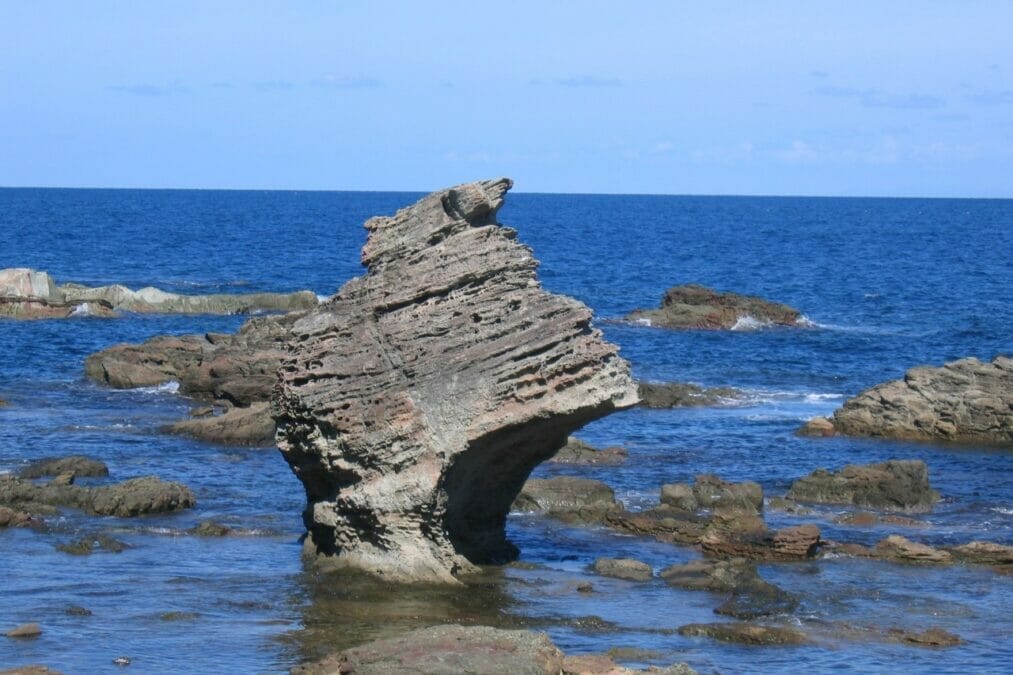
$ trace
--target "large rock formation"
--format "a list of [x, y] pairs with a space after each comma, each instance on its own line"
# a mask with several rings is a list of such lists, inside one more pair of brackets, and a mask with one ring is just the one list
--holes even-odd
[[113, 316], [119, 311], [147, 313], [230, 314], [248, 313], [256, 310], [289, 311], [314, 307], [317, 303], [317, 296], [309, 290], [286, 294], [278, 293], [186, 295], [166, 292], [157, 288], [147, 287], [135, 291], [121, 285], [90, 287], [69, 283], [58, 285], [48, 273], [24, 268], [9, 268], [0, 271], [0, 316], [18, 319], [49, 318], [63, 318], [82, 315]]
[[517, 554], [504, 535], [505, 516], [531, 470], [566, 444], [568, 433], [605, 414], [637, 403], [636, 390], [626, 363], [591, 325], [591, 311], [578, 301], [541, 290], [531, 250], [516, 241], [516, 232], [495, 222], [510, 180], [502, 179], [464, 185], [431, 194], [393, 216], [367, 220], [368, 239], [361, 256], [368, 273], [347, 283], [333, 299], [294, 323], [291, 356], [283, 363], [273, 404], [280, 449], [307, 491], [307, 550], [343, 566], [357, 567], [396, 580], [452, 581], [477, 563], [507, 561]]
[[974, 358], [967, 358], [947, 363], [941, 367], [922, 366], [910, 369], [902, 379], [880, 384], [850, 399], [834, 413], [832, 420], [820, 418], [811, 421], [799, 432], [808, 435], [830, 436], [836, 433], [853, 436], [885, 437], [909, 440], [979, 443], [1013, 444], [1013, 359], [999, 355], [989, 364]]
[[647, 325], [675, 329], [703, 329], [748, 330], [774, 325], [787, 326], [803, 326], [809, 324], [798, 310], [783, 304], [770, 302], [754, 296], [746, 296], [730, 292], [721, 292], [695, 283], [670, 288], [665, 294], [659, 309], [637, 309], [627, 315], [626, 319]]

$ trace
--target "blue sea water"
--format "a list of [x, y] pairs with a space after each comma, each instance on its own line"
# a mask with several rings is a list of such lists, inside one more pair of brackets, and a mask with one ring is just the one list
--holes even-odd
[[[843, 509], [825, 507], [804, 518], [769, 512], [772, 526], [814, 521], [829, 538], [868, 544], [894, 532], [934, 545], [982, 539], [1013, 544], [1013, 456], [1005, 450], [848, 439], [805, 439], [791, 433], [807, 418], [831, 413], [845, 398], [918, 365], [1013, 352], [1013, 201], [511, 194], [500, 215], [541, 260], [540, 278], [547, 289], [571, 295], [591, 306], [606, 337], [620, 345], [637, 378], [739, 387], [749, 392], [749, 404], [723, 408], [625, 411], [590, 424], [577, 435], [595, 445], [625, 445], [631, 457], [621, 468], [540, 466], [536, 475], [576, 474], [604, 480], [632, 509], [656, 501], [660, 485], [712, 471], [729, 480], [758, 480], [768, 495], [783, 494], [792, 480], [818, 468], [904, 457], [923, 459], [942, 498], [923, 529], [841, 526], [831, 522]], [[199, 501], [195, 511], [135, 520], [88, 517], [69, 511], [52, 520], [50, 535], [22, 529], [0, 531], [0, 629], [37, 620], [45, 632], [34, 641], [0, 640], [0, 666], [40, 662], [70, 673], [111, 672], [116, 656], [132, 658], [131, 672], [281, 672], [311, 655], [302, 634], [328, 635], [329, 619], [321, 619], [328, 584], [303, 570], [300, 560], [302, 489], [276, 450], [224, 448], [157, 433], [160, 425], [186, 415], [190, 402], [166, 389], [111, 391], [83, 379], [84, 357], [117, 342], [138, 342], [156, 334], [236, 330], [244, 317], [129, 316], [116, 320], [0, 321], [0, 396], [12, 404], [0, 410], [0, 471], [14, 471], [34, 457], [80, 453], [106, 460], [116, 480], [150, 473], [191, 485]], [[1013, 661], [1010, 578], [977, 567], [917, 568], [850, 559], [762, 566], [763, 577], [803, 597], [793, 621], [825, 629], [813, 646], [747, 648], [679, 636], [671, 630], [685, 623], [720, 620], [712, 611], [722, 598], [702, 593], [595, 577], [586, 568], [599, 555], [639, 557], [656, 568], [697, 557], [693, 550], [515, 513], [507, 528], [527, 565], [503, 571], [498, 612], [524, 618], [571, 654], [632, 646], [657, 652], [637, 664], [687, 661], [701, 672], [965, 672], [1006, 672]], [[190, 293], [312, 290], [328, 296], [357, 273], [367, 217], [391, 213], [421, 196], [407, 193], [269, 192], [0, 189], [0, 266], [45, 269], [62, 282], [119, 283]], [[656, 306], [665, 288], [688, 281], [765, 297], [799, 307], [815, 326], [807, 330], [670, 331], [615, 322], [632, 308]], [[926, 650], [843, 635], [842, 624], [882, 633], [892, 627], [943, 627], [966, 641], [953, 649]], [[122, 553], [72, 557], [54, 547], [102, 528], [132, 546]], [[248, 531], [248, 536], [209, 540], [179, 534], [208, 517]], [[335, 643], [354, 641], [345, 624], [334, 624]], [[88, 618], [65, 614], [71, 603], [93, 610]], [[573, 592], [586, 579], [596, 586], [593, 595]], [[614, 624], [608, 629], [578, 619], [589, 615]], [[166, 612], [192, 613], [185, 621], [165, 621]]]

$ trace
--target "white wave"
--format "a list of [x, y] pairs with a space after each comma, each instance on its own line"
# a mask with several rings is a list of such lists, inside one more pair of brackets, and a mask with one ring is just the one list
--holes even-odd
[[1004, 515], [1013, 515], [1013, 508], [998, 506], [1000, 507], [991, 507], [990, 510]]
[[648, 327], [652, 327], [653, 325], [651, 320], [647, 318], [637, 318], [639, 319], [634, 319], [631, 323], [635, 325], [645, 326]]
[[330, 296], [319, 294], [316, 295], [318, 302], [318, 303], [322, 304], [330, 300], [333, 296]]
[[153, 387], [142, 387], [134, 389], [131, 391], [154, 394], [159, 393], [165, 393], [174, 394], [178, 393], [180, 386], [179, 382], [174, 380], [169, 381]]
[[90, 316], [92, 312], [90, 305], [91, 304], [86, 302], [76, 306], [71, 312], [70, 316]]
[[818, 328], [823, 326], [812, 320], [806, 315], [802, 314], [795, 322], [797, 326], [808, 328]]
[[756, 318], [748, 314], [746, 314], [738, 318], [735, 323], [731, 328], [732, 331], [758, 330], [770, 326], [770, 323], [757, 320]]
[[743, 389], [744, 396], [730, 401], [734, 403], [763, 404], [770, 403], [793, 402], [816, 403], [832, 400], [839, 400], [844, 398], [844, 394], [825, 392], [806, 392], [782, 390]]
[[805, 402], [810, 403], [814, 403], [829, 400], [839, 400], [844, 398], [844, 394], [830, 393], [812, 393], [810, 394], [806, 394], [804, 398]]

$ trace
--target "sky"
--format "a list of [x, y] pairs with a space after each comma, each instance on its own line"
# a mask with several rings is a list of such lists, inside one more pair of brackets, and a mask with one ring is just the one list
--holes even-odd
[[0, 186], [370, 190], [426, 191], [481, 178], [510, 175], [521, 192], [982, 197], [1013, 198], [1013, 1], [773, 2], [580, 1], [416, 2], [101, 1], [0, 0]]

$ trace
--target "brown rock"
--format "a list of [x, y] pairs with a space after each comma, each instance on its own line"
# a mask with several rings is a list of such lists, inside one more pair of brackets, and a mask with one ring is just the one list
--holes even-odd
[[641, 406], [651, 408], [699, 407], [722, 405], [743, 397], [743, 391], [729, 387], [706, 388], [695, 384], [674, 382], [666, 383], [655, 383], [639, 381], [638, 386], [638, 392], [641, 399]]
[[624, 463], [628, 457], [628, 452], [625, 448], [614, 446], [598, 449], [577, 439], [570, 437], [567, 442], [549, 461], [554, 463], [588, 465], [618, 465]]
[[893, 640], [913, 645], [929, 647], [947, 647], [959, 645], [963, 642], [958, 636], [939, 628], [930, 628], [921, 632], [917, 632], [899, 628], [893, 628], [888, 631], [888, 636]]
[[6, 636], [10, 638], [35, 638], [42, 634], [42, 630], [38, 623], [27, 623], [18, 626], [6, 632]]
[[948, 564], [952, 562], [952, 556], [949, 552], [933, 548], [929, 546], [913, 542], [899, 535], [893, 535], [877, 543], [874, 551], [877, 556], [890, 561], [919, 564]]
[[188, 435], [206, 442], [237, 446], [249, 446], [266, 447], [274, 445], [275, 425], [270, 412], [270, 405], [266, 402], [258, 402], [246, 407], [238, 407], [216, 416], [207, 416], [178, 422], [168, 425], [164, 430], [174, 434]]
[[593, 565], [593, 570], [600, 575], [634, 581], [646, 581], [653, 578], [653, 569], [646, 563], [630, 558], [598, 558]]
[[0, 675], [60, 675], [60, 671], [53, 670], [46, 666], [35, 664], [31, 664], [7, 669], [0, 670]]
[[835, 435], [836, 431], [832, 422], [828, 418], [818, 416], [809, 420], [800, 428], [796, 431], [797, 435], [811, 437], [831, 437]]
[[962, 562], [1002, 567], [1013, 567], [1013, 546], [999, 544], [986, 541], [973, 541], [967, 544], [949, 548], [948, 551], [958, 560]]
[[717, 291], [700, 285], [689, 284], [670, 288], [663, 297], [660, 309], [652, 310], [636, 310], [627, 316], [627, 320], [654, 326], [677, 329], [722, 329], [726, 330], [749, 329], [771, 325], [790, 326], [794, 327], [805, 325], [803, 317], [799, 311], [786, 305], [770, 302], [757, 297]]
[[84, 487], [76, 485], [55, 485], [51, 483], [42, 485], [11, 476], [0, 476], [0, 503], [16, 507], [20, 504], [31, 505], [34, 511], [36, 505], [61, 506], [76, 508], [98, 515], [112, 515], [122, 517], [136, 516], [150, 513], [169, 512], [194, 506], [196, 501], [190, 489], [178, 483], [162, 481], [152, 476], [137, 478], [116, 484], [96, 487]]
[[528, 479], [513, 504], [513, 510], [528, 512], [540, 512], [569, 523], [598, 523], [603, 521], [606, 515], [622, 509], [622, 505], [617, 502], [613, 490], [602, 482], [590, 479], [571, 477], [558, 477], [549, 479]]
[[108, 467], [101, 461], [80, 455], [41, 459], [32, 462], [19, 471], [18, 475], [23, 478], [34, 479], [47, 476], [58, 476], [69, 472], [78, 477], [104, 477], [109, 475]]
[[464, 185], [434, 193], [393, 216], [367, 220], [368, 238], [361, 255], [367, 274], [346, 283], [330, 301], [293, 325], [290, 356], [283, 363], [273, 401], [279, 448], [307, 490], [308, 549], [336, 565], [361, 568], [392, 579], [453, 581], [458, 573], [476, 569], [475, 563], [505, 561], [517, 555], [504, 533], [505, 516], [531, 470], [565, 444], [568, 434], [592, 420], [638, 402], [628, 365], [591, 325], [591, 310], [577, 301], [541, 290], [531, 250], [516, 242], [516, 233], [495, 221], [511, 181], [502, 179]]
[[660, 502], [676, 508], [693, 511], [698, 509], [742, 511], [748, 513], [760, 513], [763, 508], [763, 492], [761, 486], [755, 482], [729, 483], [712, 474], [698, 475], [692, 487], [679, 483], [662, 485]]
[[938, 368], [925, 366], [910, 369], [902, 379], [878, 385], [850, 399], [833, 414], [833, 425], [839, 433], [854, 436], [888, 437], [908, 440], [980, 443], [1013, 444], [1013, 359], [998, 355], [990, 364], [973, 357], [950, 362]]
[[26, 511], [17, 510], [4, 506], [0, 505], [0, 528], [13, 527], [19, 527], [27, 525], [32, 521], [32, 515]]
[[619, 531], [638, 536], [649, 536], [661, 541], [672, 543], [689, 544], [696, 544], [707, 530], [710, 523], [708, 518], [680, 509], [665, 505], [662, 505], [648, 510], [631, 512], [618, 509], [609, 511], [604, 515], [604, 524]]
[[747, 645], [761, 646], [782, 645], [801, 645], [809, 642], [805, 635], [793, 628], [744, 623], [713, 623], [709, 624], [688, 624], [679, 628], [678, 634], [695, 637], [707, 637], [726, 642], [732, 642]]
[[931, 527], [931, 523], [910, 518], [894, 514], [877, 514], [866, 511], [858, 511], [856, 512], [850, 512], [834, 518], [833, 522], [837, 524], [851, 525], [855, 526], [864, 527], [879, 525], [898, 525], [908, 527], [915, 527], [920, 528]]
[[794, 482], [786, 496], [790, 499], [820, 503], [845, 504], [895, 511], [918, 512], [929, 511], [939, 498], [938, 493], [930, 487], [927, 466], [921, 460], [893, 460], [882, 463], [865, 465], [848, 465], [836, 473], [820, 469]]
[[731, 558], [739, 557], [756, 560], [800, 560], [815, 557], [820, 543], [820, 529], [813, 525], [800, 525], [782, 529], [772, 533], [768, 531], [739, 532], [715, 529], [711, 529], [700, 541], [701, 548], [706, 555], [714, 557]]

